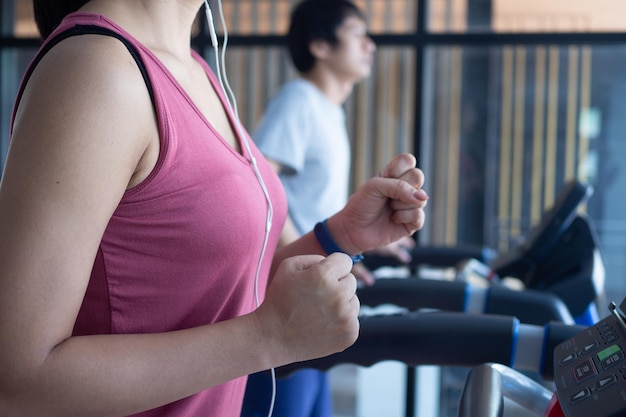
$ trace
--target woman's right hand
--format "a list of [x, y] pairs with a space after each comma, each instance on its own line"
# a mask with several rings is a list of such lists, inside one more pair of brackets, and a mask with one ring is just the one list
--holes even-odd
[[355, 277], [351, 274], [352, 260], [346, 254], [334, 253], [326, 257], [315, 255], [303, 255], [285, 259], [278, 268], [261, 306], [254, 313], [261, 340], [265, 341], [270, 349], [269, 353], [275, 366], [322, 357], [345, 350], [356, 341], [359, 331], [358, 315], [360, 306], [356, 293], [357, 286]]

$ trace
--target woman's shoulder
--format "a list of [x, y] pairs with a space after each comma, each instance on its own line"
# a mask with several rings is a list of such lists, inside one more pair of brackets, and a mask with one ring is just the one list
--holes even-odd
[[96, 105], [99, 101], [108, 100], [119, 100], [122, 107], [126, 102], [131, 104], [135, 95], [140, 97], [145, 89], [141, 74], [134, 60], [125, 46], [115, 38], [93, 34], [69, 37], [61, 41], [53, 47], [38, 61], [29, 78], [27, 88], [37, 91], [44, 97], [72, 94], [76, 100]]
[[55, 141], [72, 141], [78, 138], [88, 138], [91, 144], [102, 149], [111, 146], [113, 134], [116, 141], [124, 141], [134, 149], [143, 149], [154, 127], [153, 108], [140, 71], [126, 48], [115, 39], [96, 35], [83, 35], [65, 39], [46, 52], [34, 68], [29, 78], [25, 80], [22, 94], [16, 103], [15, 123], [16, 133], [25, 131], [20, 126], [21, 122], [36, 121], [30, 129], [38, 137], [54, 136]]

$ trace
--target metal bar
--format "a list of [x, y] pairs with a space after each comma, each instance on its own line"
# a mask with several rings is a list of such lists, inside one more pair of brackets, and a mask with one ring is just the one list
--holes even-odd
[[516, 237], [521, 235], [520, 219], [522, 218], [523, 187], [524, 147], [525, 110], [526, 62], [526, 46], [517, 46], [515, 52], [514, 97], [512, 102], [513, 110], [511, 161], [512, 161], [511, 174], [511, 236]]
[[[512, 112], [513, 90], [512, 92], [514, 65], [514, 57], [512, 48], [506, 46], [502, 52], [502, 84], [501, 103], [500, 150], [499, 188], [498, 215], [498, 219], [505, 219], [510, 218], [510, 201], [511, 161], [512, 146], [511, 141], [512, 123], [511, 118]], [[508, 251], [510, 231], [510, 225], [501, 225], [501, 229], [505, 229], [507, 232], [505, 237], [500, 234], [498, 241], [498, 250], [504, 252]]]
[[[592, 49], [587, 46], [582, 47], [581, 58], [581, 81], [580, 106], [579, 115], [582, 111], [586, 111], [590, 108], [591, 94], [591, 87], [592, 65], [591, 61], [592, 57]], [[579, 140], [578, 159], [579, 168], [577, 177], [580, 178], [584, 177], [583, 167], [589, 151], [589, 138], [586, 132], [581, 132]], [[581, 212], [586, 212], [587, 205], [586, 203], [580, 207]]]
[[461, 154], [460, 146], [461, 134], [461, 98], [462, 90], [461, 86], [462, 70], [462, 49], [458, 48], [452, 48], [450, 55], [451, 70], [447, 81], [449, 86], [447, 93], [449, 96], [448, 100], [449, 104], [448, 119], [448, 143], [447, 162], [446, 166], [448, 178], [447, 184], [446, 209], [446, 221], [445, 244], [452, 246], [458, 243], [458, 228], [459, 190], [460, 174], [459, 170]]
[[552, 205], [555, 197], [556, 182], [557, 172], [556, 173], [558, 131], [559, 93], [559, 84], [560, 48], [553, 46], [549, 48], [549, 75], [548, 106], [546, 140], [545, 156], [544, 197], [544, 207]]
[[[536, 65], [535, 66], [535, 87], [533, 131], [533, 149], [532, 164], [533, 168], [532, 181], [532, 196], [542, 196], [542, 186], [544, 174], [543, 159], [544, 130], [545, 124], [545, 105], [546, 83], [546, 47], [537, 47], [535, 54]], [[531, 202], [531, 223], [536, 224], [541, 217], [543, 207], [541, 203], [541, 198], [533, 198]]]
[[579, 47], [572, 46], [568, 48], [569, 65], [568, 70], [567, 105], [566, 127], [565, 172], [565, 179], [569, 180], [575, 177], [576, 145], [576, 132], [578, 116], [577, 108], [580, 84], [579, 77]]

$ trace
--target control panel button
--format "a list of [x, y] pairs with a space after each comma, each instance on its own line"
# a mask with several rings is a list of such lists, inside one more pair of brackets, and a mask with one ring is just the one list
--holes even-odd
[[624, 360], [624, 353], [618, 345], [614, 344], [598, 352], [597, 356], [600, 361], [602, 368], [606, 369]]
[[593, 350], [600, 345], [599, 344], [597, 341], [592, 342], [594, 343], [590, 343], [584, 346], [582, 350], [583, 354], [585, 354]]
[[574, 372], [574, 376], [577, 382], [581, 382], [597, 374], [597, 371], [593, 362], [591, 359], [588, 359], [576, 366], [573, 371]]
[[563, 365], [564, 365], [571, 362], [572, 361], [576, 358], [576, 355], [574, 354], [570, 354], [561, 359], [560, 364]]
[[575, 404], [589, 397], [591, 392], [589, 388], [585, 388], [570, 396], [570, 403]]
[[603, 390], [617, 381], [617, 377], [615, 375], [611, 375], [609, 376], [601, 379], [596, 382], [596, 389], [601, 390]]

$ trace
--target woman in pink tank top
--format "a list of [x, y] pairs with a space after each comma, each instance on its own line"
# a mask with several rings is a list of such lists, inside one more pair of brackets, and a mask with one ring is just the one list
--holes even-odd
[[398, 155], [380, 175], [362, 186], [343, 209], [290, 246], [276, 248], [286, 214], [285, 197], [277, 177], [241, 127], [209, 66], [190, 47], [191, 29], [203, 0], [131, 0], [34, 1], [35, 14], [44, 43], [27, 71], [15, 103], [10, 149], [0, 189], [0, 416], [113, 416], [238, 417], [247, 374], [332, 354], [350, 346], [357, 339], [359, 306], [350, 257], [412, 234], [423, 225], [427, 194], [421, 190], [423, 176], [411, 154]]

